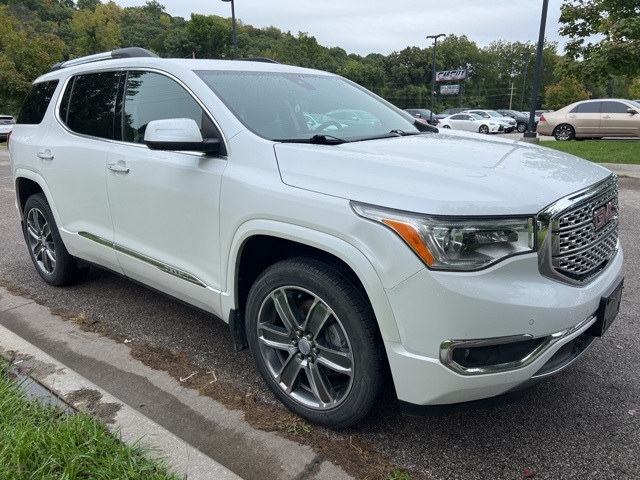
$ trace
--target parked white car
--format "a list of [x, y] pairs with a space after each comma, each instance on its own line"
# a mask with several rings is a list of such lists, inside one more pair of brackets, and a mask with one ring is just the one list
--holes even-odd
[[[438, 130], [420, 122], [355, 83], [330, 73], [273, 63], [190, 59], [163, 59], [135, 47], [60, 63], [33, 83], [8, 143], [17, 206], [29, 255], [42, 280], [57, 287], [78, 281], [90, 265], [107, 269], [188, 303], [228, 323], [236, 349], [248, 347], [264, 382], [287, 407], [311, 422], [339, 428], [358, 423], [371, 411], [385, 390], [394, 389], [404, 411], [412, 413], [448, 409], [462, 402], [478, 405], [493, 397], [511, 394], [566, 368], [612, 325], [621, 301], [623, 256], [618, 239], [617, 176], [597, 164], [531, 144]], [[375, 122], [324, 121], [310, 129], [305, 113], [329, 114], [347, 110], [376, 118]], [[569, 391], [558, 402], [571, 401]]]
[[501, 130], [501, 125], [497, 122], [484, 118], [479, 115], [471, 113], [460, 113], [438, 120], [438, 127], [446, 129], [465, 130], [463, 131], [477, 132], [482, 134], [497, 133]]
[[505, 133], [509, 133], [517, 128], [517, 124], [516, 120], [510, 117], [506, 117], [503, 115], [493, 110], [474, 109], [471, 109], [464, 112], [467, 113], [473, 113], [479, 115], [487, 120], [490, 120], [498, 123], [503, 126], [503, 130]]
[[0, 141], [6, 141], [8, 136], [12, 129], [15, 123], [15, 119], [10, 115], [0, 115]]

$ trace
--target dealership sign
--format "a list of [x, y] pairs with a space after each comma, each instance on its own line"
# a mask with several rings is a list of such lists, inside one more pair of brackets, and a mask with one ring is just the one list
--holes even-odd
[[450, 95], [459, 94], [460, 90], [460, 85], [455, 84], [457, 85], [441, 85], [440, 88], [440, 93], [443, 95]]
[[467, 72], [466, 68], [461, 70], [441, 71], [436, 73], [436, 81], [440, 82], [443, 81], [454, 81], [463, 80], [467, 78]]

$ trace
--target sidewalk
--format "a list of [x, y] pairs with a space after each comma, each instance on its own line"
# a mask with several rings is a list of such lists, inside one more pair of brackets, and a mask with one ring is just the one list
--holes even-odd
[[81, 411], [87, 411], [100, 417], [112, 431], [118, 431], [124, 441], [130, 444], [142, 438], [142, 444], [158, 451], [158, 456], [166, 456], [175, 473], [186, 474], [189, 480], [282, 479], [317, 480], [347, 480], [351, 477], [307, 447], [269, 432], [255, 430], [245, 422], [241, 412], [227, 409], [222, 405], [183, 386], [165, 372], [153, 370], [130, 356], [129, 347], [93, 333], [83, 331], [74, 323], [62, 320], [31, 300], [16, 296], [0, 286], [0, 355], [9, 359], [63, 401]]

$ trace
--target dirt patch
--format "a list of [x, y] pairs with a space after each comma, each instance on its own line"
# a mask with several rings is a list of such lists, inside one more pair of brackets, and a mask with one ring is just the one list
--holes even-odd
[[[186, 354], [162, 348], [139, 345], [132, 345], [131, 356], [153, 369], [167, 372], [184, 386], [198, 391], [200, 395], [206, 396], [223, 404], [228, 408], [242, 411], [247, 422], [254, 428], [266, 431], [276, 432], [280, 435], [311, 447], [320, 455], [337, 465], [356, 478], [366, 480], [388, 479], [400, 468], [393, 464], [372, 445], [352, 436], [342, 434], [310, 424], [283, 407], [266, 403], [260, 400], [257, 391], [241, 389], [236, 385], [216, 380], [215, 373], [193, 365]], [[420, 473], [401, 471], [414, 480], [425, 480], [427, 477]]]
[[122, 406], [117, 403], [106, 403], [102, 402], [102, 395], [99, 391], [85, 388], [72, 392], [65, 396], [65, 401], [75, 407], [78, 411], [88, 412], [97, 417], [102, 421], [108, 424], [115, 424], [115, 416]]

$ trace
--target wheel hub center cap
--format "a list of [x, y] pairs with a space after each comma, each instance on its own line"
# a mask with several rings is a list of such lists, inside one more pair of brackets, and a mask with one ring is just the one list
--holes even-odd
[[298, 348], [302, 354], [307, 355], [311, 353], [312, 347], [311, 343], [305, 338], [303, 338], [299, 340], [298, 344]]

